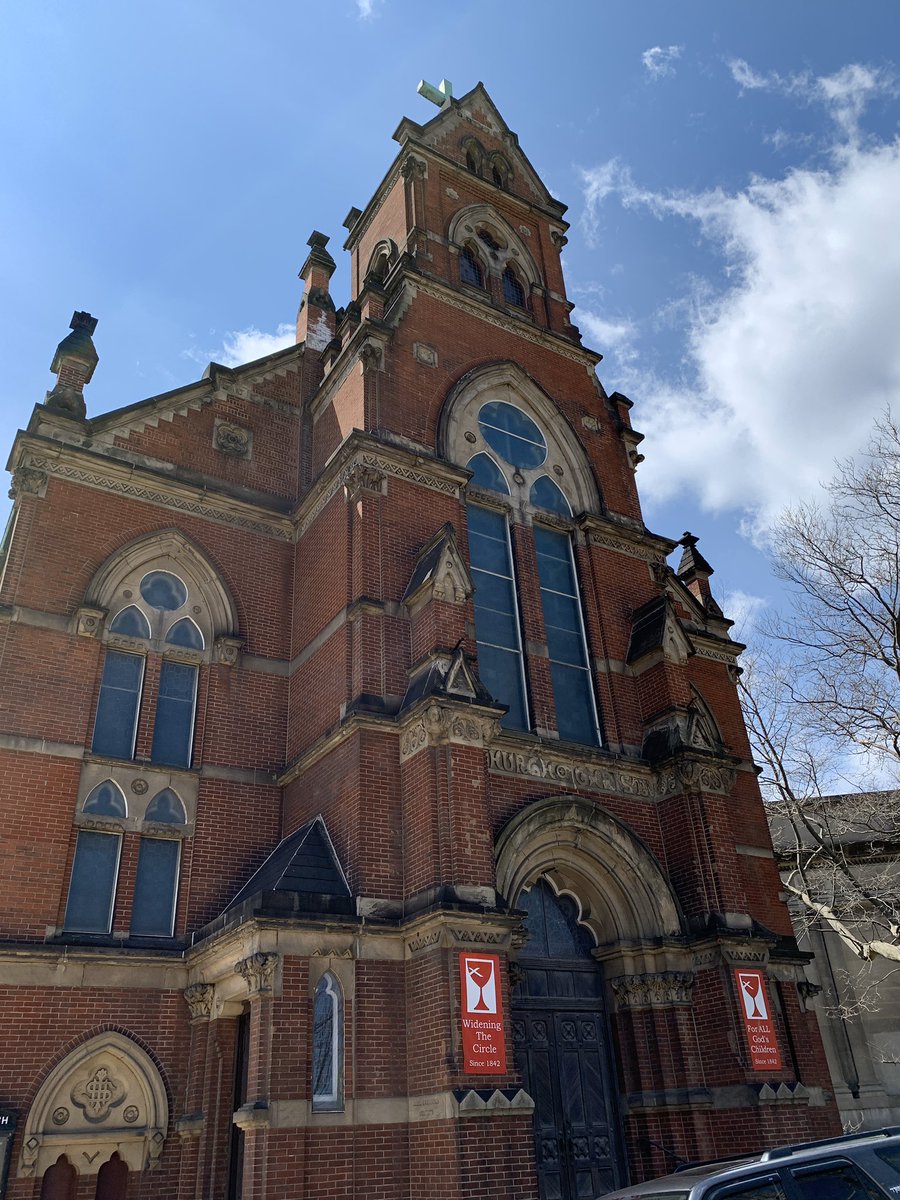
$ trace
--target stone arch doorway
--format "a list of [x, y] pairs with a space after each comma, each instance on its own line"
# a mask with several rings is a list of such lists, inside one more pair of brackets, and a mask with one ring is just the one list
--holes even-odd
[[663, 869], [649, 848], [630, 828], [593, 800], [564, 794], [534, 801], [518, 812], [500, 832], [496, 845], [496, 887], [518, 910], [525, 910], [527, 940], [519, 953], [512, 996], [513, 1042], [525, 1085], [535, 1102], [536, 1159], [542, 1200], [577, 1200], [601, 1196], [627, 1182], [620, 1129], [620, 1108], [602, 964], [623, 977], [654, 971], [680, 948], [685, 922]]
[[516, 907], [525, 911], [528, 940], [520, 952], [512, 990], [512, 1028], [514, 1052], [524, 1085], [535, 1102], [535, 1153], [541, 1200], [572, 1200], [603, 1195], [624, 1184], [617, 1087], [606, 1011], [602, 970], [592, 954], [595, 943], [590, 931], [578, 921], [579, 905], [572, 897], [558, 894], [546, 878], [541, 878], [518, 896]]

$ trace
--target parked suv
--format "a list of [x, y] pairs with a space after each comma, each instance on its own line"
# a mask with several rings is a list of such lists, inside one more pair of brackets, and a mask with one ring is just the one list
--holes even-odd
[[757, 1155], [686, 1165], [671, 1175], [620, 1189], [606, 1196], [603, 1200], [882, 1200], [900, 1197], [900, 1126], [772, 1149]]

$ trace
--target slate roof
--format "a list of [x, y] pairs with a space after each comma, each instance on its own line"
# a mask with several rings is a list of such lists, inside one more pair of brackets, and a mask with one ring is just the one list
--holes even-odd
[[262, 892], [284, 892], [349, 898], [351, 894], [321, 818], [317, 817], [283, 840], [275, 850], [227, 906], [226, 912], [236, 907], [255, 894]]
[[355, 902], [321, 817], [317, 817], [284, 839], [228, 904], [219, 916], [194, 935], [195, 942], [232, 923], [253, 916], [287, 917], [294, 915], [355, 916]]

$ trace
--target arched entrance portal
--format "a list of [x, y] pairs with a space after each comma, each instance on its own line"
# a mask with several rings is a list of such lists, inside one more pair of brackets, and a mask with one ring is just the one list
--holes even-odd
[[575, 796], [551, 796], [532, 802], [515, 814], [500, 832], [496, 845], [496, 887], [515, 907], [526, 911], [528, 940], [517, 958], [520, 969], [512, 997], [514, 1043], [525, 1085], [535, 1102], [536, 1153], [542, 1200], [579, 1200], [601, 1196], [627, 1182], [619, 1128], [616, 1083], [610, 1046], [602, 970], [593, 954], [596, 946], [618, 976], [653, 972], [669, 952], [680, 954], [683, 923], [678, 903], [656, 858], [632, 830], [594, 801]]
[[519, 896], [515, 906], [526, 911], [528, 941], [519, 954], [517, 978], [512, 995], [512, 1027], [515, 1056], [525, 1087], [535, 1102], [535, 1149], [541, 1200], [575, 1200], [602, 1196], [624, 1183], [613, 1064], [604, 1001], [602, 972], [591, 954], [595, 940], [578, 919], [578, 907], [570, 897], [560, 895], [542, 878]]

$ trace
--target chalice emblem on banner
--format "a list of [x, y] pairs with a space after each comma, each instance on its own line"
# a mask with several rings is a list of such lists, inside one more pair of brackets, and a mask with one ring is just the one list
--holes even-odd
[[496, 973], [494, 960], [490, 958], [478, 958], [466, 956], [465, 960], [467, 1010], [471, 1013], [497, 1013]]
[[748, 1020], [768, 1020], [768, 1014], [761, 976], [757, 971], [744, 972], [738, 970], [738, 979], [745, 1010], [745, 1015]]

